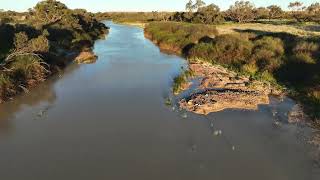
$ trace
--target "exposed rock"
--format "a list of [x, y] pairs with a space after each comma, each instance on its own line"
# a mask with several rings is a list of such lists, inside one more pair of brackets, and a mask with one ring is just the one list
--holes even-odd
[[208, 114], [214, 112], [221, 111], [225, 109], [243, 109], [254, 110], [258, 109], [258, 105], [263, 104], [269, 104], [269, 94], [273, 93], [273, 88], [269, 84], [253, 80], [251, 80], [247, 77], [238, 75], [237, 73], [230, 71], [222, 66], [214, 65], [207, 63], [202, 63], [196, 62], [189, 65], [195, 76], [202, 77], [202, 80], [199, 85], [198, 89], [202, 93], [196, 93], [192, 94], [187, 98], [180, 101], [181, 108], [194, 112], [198, 114]]
[[79, 64], [90, 64], [96, 62], [97, 56], [91, 51], [84, 51], [82, 52], [78, 55], [77, 56], [75, 59], [75, 63], [76, 62]]

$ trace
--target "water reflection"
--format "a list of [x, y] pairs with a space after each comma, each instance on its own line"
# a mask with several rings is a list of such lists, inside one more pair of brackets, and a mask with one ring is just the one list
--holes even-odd
[[29, 93], [22, 94], [15, 97], [11, 100], [7, 102], [0, 105], [0, 136], [9, 134], [14, 128], [14, 123], [12, 120], [18, 112], [22, 111], [23, 109], [30, 108], [38, 109], [37, 106], [40, 106], [40, 110], [36, 113], [35, 118], [39, 118], [43, 117], [48, 110], [52, 107], [56, 99], [56, 95], [54, 86], [57, 81], [63, 76], [67, 76], [80, 67], [76, 64], [71, 64], [73, 65], [68, 66], [65, 70], [54, 75], [47, 80], [47, 81], [40, 84], [36, 87], [32, 89]]

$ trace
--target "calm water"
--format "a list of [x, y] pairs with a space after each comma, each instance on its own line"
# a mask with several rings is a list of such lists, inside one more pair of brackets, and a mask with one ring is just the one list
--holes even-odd
[[[99, 58], [95, 64], [85, 65], [70, 65], [63, 74], [52, 78], [29, 93], [0, 106], [0, 180], [124, 180], [128, 179], [139, 180], [196, 180], [214, 180], [310, 180], [320, 178], [319, 170], [315, 167], [310, 155], [310, 149], [304, 142], [303, 136], [308, 129], [294, 125], [287, 125], [285, 113], [294, 105], [289, 99], [282, 102], [274, 99], [272, 105], [260, 107], [258, 111], [229, 110], [212, 114], [206, 117], [178, 111], [166, 106], [165, 99], [169, 95], [172, 78], [178, 74], [185, 62], [182, 58], [161, 53], [157, 47], [144, 38], [142, 29], [108, 23], [112, 30], [107, 39], [97, 41], [94, 49]], [[273, 111], [279, 112], [275, 117], [281, 122], [281, 126], [274, 125]], [[219, 131], [222, 135], [216, 136]]]

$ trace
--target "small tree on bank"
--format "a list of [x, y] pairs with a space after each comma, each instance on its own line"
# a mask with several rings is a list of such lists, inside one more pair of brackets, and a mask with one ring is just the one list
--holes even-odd
[[241, 23], [253, 21], [255, 19], [255, 15], [254, 10], [255, 9], [253, 4], [248, 1], [236, 1], [234, 5], [230, 6], [229, 10], [226, 13], [228, 18], [233, 21]]
[[281, 17], [283, 14], [284, 13], [280, 6], [275, 5], [272, 5], [267, 7], [269, 10], [269, 14], [268, 16], [269, 20], [272, 19], [276, 19], [281, 18]]
[[187, 3], [185, 8], [187, 12], [191, 13], [191, 11], [192, 13], [194, 9], [193, 5], [193, 1], [192, 0], [188, 0], [190, 1]]
[[224, 19], [220, 11], [220, 9], [217, 5], [213, 4], [210, 4], [210, 5], [203, 7], [199, 8], [198, 10], [194, 15], [192, 19], [192, 22], [198, 23], [211, 24], [218, 24], [224, 21]]
[[204, 1], [200, 0], [196, 0], [195, 4], [193, 5], [194, 9], [198, 9], [197, 10], [206, 5], [206, 3]]
[[308, 17], [309, 15], [310, 20], [317, 22], [320, 22], [320, 3], [315, 3], [313, 4], [312, 4], [308, 7], [306, 11], [307, 11]]
[[288, 8], [292, 10], [291, 13], [292, 17], [299, 22], [304, 22], [309, 20], [308, 14], [307, 14], [305, 10], [306, 8], [302, 2], [297, 1], [295, 2], [291, 2], [288, 7]]

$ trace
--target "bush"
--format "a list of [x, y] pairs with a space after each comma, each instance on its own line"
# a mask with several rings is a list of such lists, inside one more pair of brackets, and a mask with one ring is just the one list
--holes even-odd
[[295, 47], [294, 46], [293, 52], [296, 53], [308, 53], [313, 54], [319, 50], [319, 45], [315, 43], [311, 42], [303, 41], [299, 41]]
[[261, 79], [268, 82], [275, 83], [277, 82], [275, 78], [272, 74], [267, 71], [263, 71], [265, 72], [262, 72], [261, 77]]
[[282, 58], [285, 52], [284, 47], [282, 40], [278, 38], [268, 37], [262, 37], [264, 38], [255, 41], [254, 44], [254, 49], [252, 55], [252, 61], [254, 61], [258, 66], [260, 71], [262, 72], [266, 70], [270, 72], [274, 72], [275, 70], [279, 68], [282, 63]]
[[242, 67], [242, 71], [243, 71], [248, 74], [252, 76], [253, 76], [257, 73], [259, 69], [255, 63], [248, 63], [250, 64], [246, 64]]
[[254, 6], [250, 1], [246, 1], [240, 0], [242, 1], [236, 1], [234, 5], [230, 6], [226, 13], [227, 18], [231, 20], [232, 21], [238, 22], [240, 23], [253, 21], [255, 18]]
[[316, 60], [311, 57], [311, 55], [307, 53], [297, 53], [299, 54], [295, 54], [292, 59], [293, 59], [295, 63], [302, 64], [300, 63], [307, 64], [316, 64]]
[[187, 70], [185, 71], [178, 76], [174, 78], [173, 87], [173, 93], [179, 93], [182, 89], [182, 85], [187, 82], [189, 78], [193, 77], [194, 73], [190, 70]]
[[1, 101], [1, 100], [5, 99], [9, 94], [8, 90], [9, 91], [12, 87], [12, 84], [10, 79], [5, 73], [1, 72], [0, 73], [0, 103]]
[[191, 49], [189, 54], [191, 59], [195, 58], [199, 58], [211, 62], [222, 64], [230, 65], [235, 67], [239, 67], [247, 62], [250, 58], [253, 45], [253, 43], [247, 39], [239, 35], [234, 35], [228, 34], [230, 35], [224, 35], [218, 36], [214, 39], [212, 43], [200, 43], [196, 45]]
[[173, 22], [153, 22], [148, 25], [145, 29], [146, 34], [148, 34], [152, 40], [170, 45], [177, 47], [178, 47], [182, 50], [183, 49], [190, 44], [197, 42], [199, 39], [207, 35], [216, 35], [217, 31], [215, 27], [206, 25], [196, 24], [177, 23]]
[[22, 84], [28, 87], [34, 85], [35, 83], [43, 81], [46, 75], [46, 71], [44, 67], [42, 66], [41, 61], [40, 59], [35, 56], [27, 55], [23, 56], [20, 56], [16, 57], [14, 61], [10, 63], [9, 68], [13, 70], [10, 74], [11, 78], [14, 79], [15, 84], [18, 85]]

